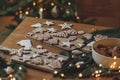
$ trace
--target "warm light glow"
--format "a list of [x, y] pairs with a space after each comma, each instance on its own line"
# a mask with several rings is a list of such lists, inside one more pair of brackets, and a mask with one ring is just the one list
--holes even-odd
[[114, 60], [117, 59], [117, 56], [114, 56], [113, 58]]
[[119, 68], [120, 70], [120, 65]]
[[113, 69], [115, 68], [115, 65], [111, 65], [110, 68]]
[[61, 77], [64, 77], [64, 75], [65, 74], [61, 73]]
[[13, 77], [12, 73], [11, 75], [10, 73], [9, 77]]
[[15, 76], [14, 78], [13, 76], [12, 80], [16, 80]]
[[97, 69], [95, 72], [97, 75], [99, 73]]
[[36, 2], [33, 2], [33, 6], [37, 5], [36, 4]]
[[71, 2], [68, 2], [69, 7], [71, 4]]
[[40, 8], [39, 11], [42, 12], [43, 12], [43, 8]]
[[73, 66], [71, 65], [73, 64], [69, 64], [69, 67]]
[[76, 65], [77, 68], [81, 68], [80, 67], [79, 63], [78, 65]]
[[76, 19], [80, 20], [79, 19], [81, 18], [77, 16]]
[[99, 67], [102, 67], [102, 64], [99, 64]]
[[96, 74], [95, 77], [99, 77], [100, 75], [101, 74]]
[[0, 80], [2, 80], [2, 78], [0, 78]]
[[37, 16], [36, 18], [38, 18]]
[[22, 70], [22, 67], [19, 67], [19, 70]]
[[119, 72], [120, 74], [120, 69]]
[[99, 73], [103, 72], [101, 71], [103, 70], [99, 70]]
[[26, 11], [25, 14], [28, 15], [29, 13], [29, 11]]
[[70, 13], [67, 9], [66, 13], [69, 14]]
[[87, 55], [83, 53], [82, 56], [83, 57], [85, 57]]
[[42, 80], [47, 80], [45, 78]]
[[59, 71], [54, 71], [54, 74], [57, 74], [58, 72]]
[[51, 2], [51, 6], [54, 6], [56, 4], [52, 3]]
[[116, 65], [116, 62], [113, 62], [113, 65]]
[[79, 77], [82, 77], [84, 75], [81, 73], [79, 73]]
[[96, 74], [95, 77], [98, 77], [98, 74]]

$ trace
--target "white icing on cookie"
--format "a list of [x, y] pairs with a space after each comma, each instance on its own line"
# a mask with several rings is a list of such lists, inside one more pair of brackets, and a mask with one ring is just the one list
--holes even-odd
[[47, 25], [50, 26], [55, 24], [51, 21], [47, 21], [43, 23]]
[[72, 24], [62, 23], [64, 24], [59, 24], [57, 25], [61, 27], [61, 29], [67, 29], [71, 28]]
[[85, 33], [87, 34], [83, 34], [83, 38], [84, 37], [89, 40], [91, 39], [93, 35], [91, 34]]
[[83, 30], [79, 30], [78, 33], [79, 34], [81, 35], [85, 33], [85, 31]]
[[8, 67], [4, 69], [8, 75], [9, 74], [10, 74], [14, 72], [15, 71], [12, 67], [8, 66]]
[[23, 62], [30, 61], [31, 60], [31, 56], [25, 55], [24, 55], [21, 57], [20, 58]]
[[67, 41], [66, 42], [62, 42], [61, 46], [62, 44], [63, 48], [65, 46], [71, 48], [69, 47], [73, 44], [71, 42]]
[[24, 50], [30, 50], [30, 49], [32, 46], [31, 41], [28, 39], [24, 40], [22, 40], [16, 43], [17, 44], [21, 45], [19, 46], [24, 46]]
[[48, 32], [53, 33], [57, 32], [58, 31], [54, 28], [47, 28], [48, 30]]
[[31, 27], [35, 27], [36, 28], [42, 27], [42, 24], [38, 23], [31, 25]]

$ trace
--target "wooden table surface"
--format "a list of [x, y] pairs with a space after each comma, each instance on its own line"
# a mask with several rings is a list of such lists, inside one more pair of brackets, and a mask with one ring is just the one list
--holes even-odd
[[[15, 49], [22, 47], [16, 44], [16, 43], [21, 40], [25, 39], [25, 35], [32, 30], [33, 30], [33, 28], [29, 26], [31, 25], [39, 22], [41, 23], [46, 21], [46, 19], [41, 19], [29, 17], [26, 17], [20, 25], [18, 25], [18, 26], [7, 38], [1, 45], [2, 46], [4, 46], [10, 48], [17, 48]], [[27, 67], [27, 71], [26, 80], [64, 80], [59, 78], [54, 78], [52, 74], [38, 70], [36, 70], [32, 68]], [[76, 23], [68, 22], [66, 23], [70, 23], [73, 24], [73, 29], [78, 30], [83, 30], [88, 33], [92, 31], [93, 31], [93, 29], [101, 30], [104, 29], [108, 29], [108, 27], [98, 26], [88, 25]], [[48, 49], [48, 51], [50, 51], [58, 53], [62, 50], [61, 49], [54, 47], [52, 47], [43, 43], [39, 43], [38, 41], [33, 40], [32, 42], [34, 47], [39, 44], [43, 45], [43, 47]], [[112, 78], [91, 78], [87, 79], [89, 78], [85, 79], [84, 78], [80, 79], [81, 80], [112, 80]], [[52, 21], [56, 24], [60, 24], [64, 23], [63, 21], [49, 20]], [[63, 79], [66, 80], [79, 80], [79, 79], [80, 78], [77, 78], [73, 79]], [[10, 56], [7, 55], [7, 59], [10, 60]], [[60, 28], [58, 26], [54, 26], [59, 30]]]

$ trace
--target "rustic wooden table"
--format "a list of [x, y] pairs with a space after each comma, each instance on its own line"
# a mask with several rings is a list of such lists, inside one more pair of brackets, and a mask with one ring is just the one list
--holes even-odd
[[[29, 26], [31, 25], [39, 22], [42, 23], [40, 22], [44, 22], [47, 20], [45, 19], [40, 19], [36, 18], [26, 17], [23, 21], [7, 38], [1, 45], [2, 46], [4, 46], [10, 48], [18, 48], [22, 47], [16, 44], [16, 43], [21, 40], [24, 39], [25, 39], [25, 35], [32, 30], [34, 29]], [[80, 78], [70, 79], [62, 79], [53, 77], [53, 75], [49, 73], [38, 70], [31, 68], [27, 67], [27, 71], [26, 80], [79, 80], [79, 79]], [[73, 29], [80, 30], [82, 29], [83, 30], [88, 33], [92, 31], [94, 29], [95, 29], [99, 30], [108, 29], [108, 27], [98, 26], [88, 25], [75, 23], [69, 22], [66, 23], [70, 23], [74, 25], [73, 28]], [[33, 40], [33, 45], [34, 47], [39, 44], [43, 45], [43, 47], [48, 49], [48, 51], [50, 51], [58, 53], [62, 50], [56, 47], [52, 47], [48, 45], [43, 43], [39, 43], [38, 41]], [[91, 78], [87, 79], [89, 78], [85, 79], [84, 78], [80, 79], [81, 80], [112, 80], [112, 78]], [[65, 22], [61, 21], [52, 20], [55, 24], [60, 24]], [[10, 60], [10, 56], [7, 55], [7, 59]], [[54, 26], [59, 30], [60, 28], [58, 26]]]

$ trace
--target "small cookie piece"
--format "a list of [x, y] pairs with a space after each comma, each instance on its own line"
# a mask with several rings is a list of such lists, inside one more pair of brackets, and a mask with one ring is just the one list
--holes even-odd
[[68, 39], [69, 41], [73, 41], [77, 39], [77, 37], [75, 36], [69, 36]]
[[36, 28], [42, 27], [42, 24], [41, 23], [37, 23], [30, 26]]
[[27, 39], [23, 40], [21, 40], [15, 44], [19, 44], [20, 46], [24, 46], [24, 50], [30, 50], [31, 46], [32, 48], [31, 40]]
[[79, 30], [78, 33], [80, 35], [84, 34], [86, 32], [83, 30]]
[[50, 26], [55, 24], [51, 21], [47, 21], [43, 23], [47, 25]]
[[28, 32], [25, 37], [31, 37], [35, 34], [33, 32]]
[[10, 66], [6, 66], [8, 67], [4, 69], [7, 74], [12, 74], [15, 70]]
[[17, 54], [16, 55], [20, 57], [23, 55], [23, 51], [22, 53], [23, 49], [24, 48], [21, 48], [17, 50]]
[[114, 48], [113, 46], [112, 53], [112, 57], [117, 56], [119, 59], [120, 57], [120, 46], [115, 46]]
[[21, 61], [26, 62], [31, 60], [31, 56], [25, 55], [24, 55], [18, 59], [23, 60]]
[[78, 34], [76, 30], [72, 29], [68, 30], [67, 29], [67, 33], [72, 36]]
[[10, 53], [8, 54], [12, 56], [12, 55], [16, 55], [18, 52], [18, 50], [16, 49], [12, 49]]
[[59, 39], [57, 38], [51, 38], [53, 39], [49, 39], [48, 42], [49, 44], [53, 45], [57, 45], [59, 43]]
[[53, 62], [51, 61], [53, 60], [46, 58], [43, 59], [44, 65], [48, 65], [48, 64]]
[[45, 28], [37, 28], [32, 31], [34, 34], [37, 33], [42, 33], [42, 34], [48, 30]]
[[36, 48], [38, 49], [42, 49], [44, 47], [41, 45], [37, 45]]
[[58, 57], [57, 60], [61, 62], [65, 61], [65, 58], [61, 57]]
[[85, 44], [81, 43], [77, 43], [76, 47], [78, 48], [82, 48]]
[[65, 38], [68, 37], [68, 33], [66, 31], [63, 31], [59, 32], [55, 34], [54, 35], [54, 36], [59, 37]]
[[90, 40], [91, 39], [93, 35], [88, 33], [84, 34], [82, 36], [87, 39]]
[[58, 31], [54, 28], [47, 28], [47, 29], [49, 33], [54, 33]]
[[30, 60], [32, 61], [29, 61], [33, 64], [38, 65], [43, 65], [43, 60], [39, 57], [35, 58]]
[[53, 60], [53, 62], [47, 65], [53, 69], [58, 69], [62, 67], [60, 62], [57, 60]]
[[54, 53], [50, 52], [49, 52], [45, 54], [47, 57], [48, 58], [55, 58], [53, 59], [57, 58], [58, 55]]
[[43, 40], [47, 40], [51, 38], [51, 34], [47, 33], [48, 34], [43, 34]]
[[[43, 41], [44, 39], [44, 35], [43, 34], [41, 35], [36, 35], [36, 38], [33, 38], [39, 41]], [[34, 37], [35, 37], [35, 36], [34, 35]]]
[[58, 24], [58, 26], [60, 26], [63, 31], [63, 29], [67, 29], [71, 28], [72, 24], [62, 23], [64, 24]]
[[37, 49], [36, 52], [38, 54], [42, 54], [47, 52], [47, 49]]
[[37, 54], [33, 54], [32, 57], [33, 58], [40, 57], [40, 55], [36, 53]]
[[63, 46], [68, 47], [70, 48], [72, 44], [71, 42], [67, 41], [66, 42], [62, 42], [61, 46], [65, 47]]
[[97, 41], [103, 39], [107, 39], [109, 37], [104, 35], [98, 34], [95, 36], [94, 37], [95, 41]]

